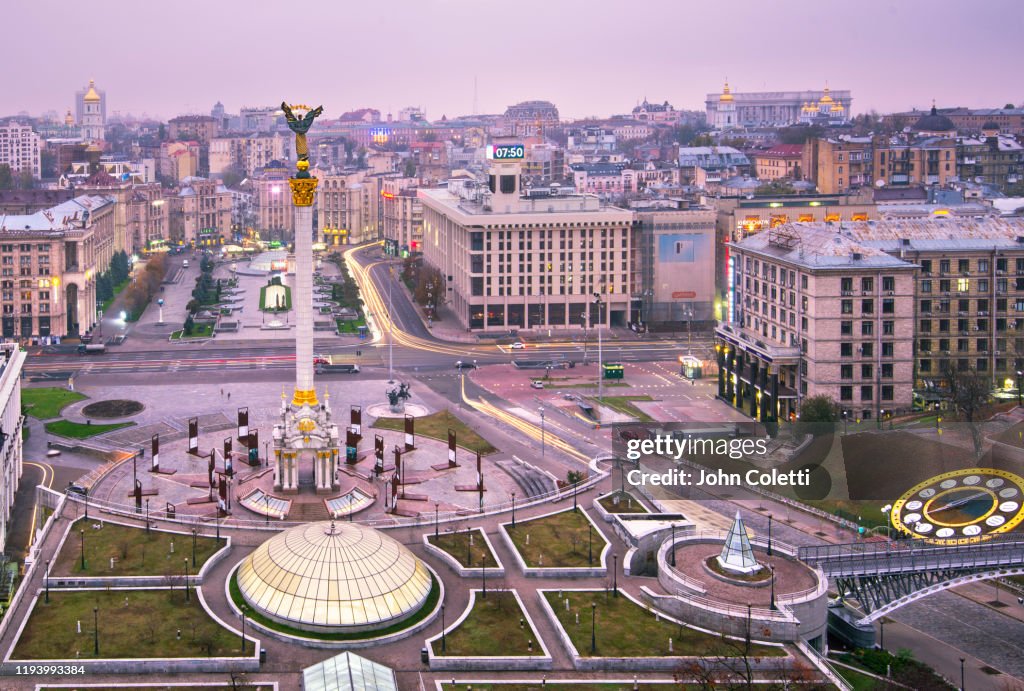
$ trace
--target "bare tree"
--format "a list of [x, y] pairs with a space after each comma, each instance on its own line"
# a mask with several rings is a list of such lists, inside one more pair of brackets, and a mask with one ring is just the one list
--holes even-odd
[[989, 379], [981, 375], [974, 370], [958, 371], [951, 365], [945, 371], [952, 404], [956, 411], [967, 424], [971, 434], [976, 456], [981, 456], [983, 439], [980, 423], [990, 398], [991, 386]]

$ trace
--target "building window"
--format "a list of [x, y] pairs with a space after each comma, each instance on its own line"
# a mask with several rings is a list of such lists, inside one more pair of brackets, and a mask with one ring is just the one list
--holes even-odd
[[895, 278], [891, 276], [887, 276], [882, 278], [882, 290], [888, 292], [895, 292]]
[[852, 343], [848, 342], [844, 342], [840, 344], [840, 353], [842, 357], [852, 357], [853, 353], [853, 347]]
[[869, 379], [873, 377], [873, 366], [870, 364], [861, 364], [861, 378], [865, 379]]
[[842, 321], [840, 325], [841, 335], [847, 336], [852, 335], [853, 329], [853, 321]]
[[860, 387], [860, 399], [863, 401], [873, 401], [873, 387], [869, 385], [865, 385]]
[[843, 364], [840, 368], [840, 375], [842, 379], [852, 379], [853, 375], [853, 366], [849, 364]]
[[881, 388], [881, 397], [883, 401], [892, 401], [894, 396], [894, 387], [891, 385], [883, 385]]
[[866, 336], [873, 335], [873, 322], [867, 321], [862, 322], [861, 335]]
[[[841, 301], [841, 310], [842, 314], [853, 314], [853, 301], [851, 300], [845, 299]], [[869, 300], [865, 302], [870, 302]]]
[[845, 401], [853, 401], [853, 386], [840, 386], [840, 400]]

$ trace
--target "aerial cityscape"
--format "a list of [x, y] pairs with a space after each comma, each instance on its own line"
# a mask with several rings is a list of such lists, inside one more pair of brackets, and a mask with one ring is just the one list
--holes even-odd
[[[1012, 73], [1024, 12], [1007, 0], [982, 8], [952, 2], [738, 3], [710, 8], [659, 0], [634, 9], [601, 0], [507, 5], [438, 0], [376, 6], [339, 3], [68, 4], [17, 0], [6, 8], [8, 57], [0, 87], [0, 690], [315, 691], [1024, 690], [1024, 90]], [[958, 49], [928, 54], [923, 36], [948, 36]]]

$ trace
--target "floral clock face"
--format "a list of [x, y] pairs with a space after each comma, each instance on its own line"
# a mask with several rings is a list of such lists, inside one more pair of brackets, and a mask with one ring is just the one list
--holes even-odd
[[962, 544], [984, 540], [996, 534], [1014, 530], [1024, 519], [1024, 479], [1010, 472], [989, 468], [975, 468], [948, 472], [934, 477], [913, 487], [894, 504], [891, 511], [891, 521], [897, 531], [938, 544]]

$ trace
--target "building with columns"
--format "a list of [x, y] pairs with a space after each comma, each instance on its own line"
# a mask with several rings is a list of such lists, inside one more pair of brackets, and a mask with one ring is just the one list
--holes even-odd
[[[555, 187], [520, 190], [520, 161], [492, 161], [487, 184], [465, 179], [450, 181], [447, 189], [421, 189], [418, 196], [423, 206], [423, 252], [426, 263], [439, 269], [448, 280], [450, 307], [464, 326], [475, 331], [506, 331], [510, 329], [583, 328], [585, 324], [626, 325], [630, 312], [632, 212], [603, 204], [595, 195], [582, 195]], [[600, 296], [601, 306], [595, 305], [595, 294]]]
[[852, 93], [847, 90], [832, 90], [827, 87], [821, 90], [770, 92], [736, 92], [726, 83], [721, 93], [707, 94], [705, 105], [707, 123], [716, 129], [725, 130], [737, 128], [771, 126], [786, 126], [803, 122], [807, 123], [823, 121], [827, 124], [842, 124], [851, 118]]

